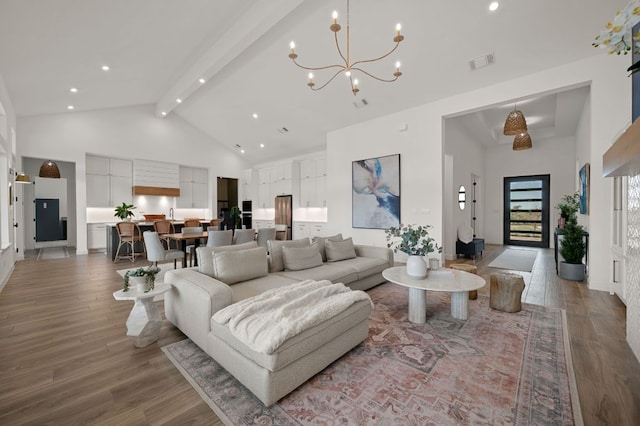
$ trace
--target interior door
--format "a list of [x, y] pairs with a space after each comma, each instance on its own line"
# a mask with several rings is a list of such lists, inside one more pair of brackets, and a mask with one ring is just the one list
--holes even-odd
[[504, 177], [504, 190], [503, 244], [508, 245], [514, 245], [549, 248], [549, 193], [550, 175], [536, 175], [534, 176]]
[[36, 226], [36, 242], [51, 241], [55, 241], [62, 240], [62, 229], [59, 214], [60, 207], [59, 204], [59, 199], [39, 199], [41, 198], [35, 200], [36, 208], [36, 216], [35, 220]]

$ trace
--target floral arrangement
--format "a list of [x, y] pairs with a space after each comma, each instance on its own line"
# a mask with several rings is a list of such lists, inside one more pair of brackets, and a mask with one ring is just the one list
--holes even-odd
[[129, 291], [129, 277], [145, 277], [146, 288], [145, 292], [147, 292], [154, 289], [155, 285], [155, 281], [156, 275], [160, 272], [160, 268], [151, 266], [146, 269], [141, 267], [137, 269], [128, 271], [125, 274], [123, 280], [123, 292]]
[[[640, 21], [640, 0], [630, 0], [628, 4], [622, 10], [618, 10], [612, 22], [608, 22], [606, 26], [596, 38], [592, 46], [608, 49], [608, 54], [626, 55], [631, 51], [633, 44], [631, 39], [640, 40], [640, 33], [633, 36], [632, 31], [633, 27]], [[640, 65], [634, 64], [627, 70], [633, 73], [640, 70]], [[636, 41], [635, 45], [636, 49], [640, 49], [640, 42]]]
[[441, 254], [442, 249], [429, 234], [429, 229], [434, 228], [430, 225], [403, 225], [401, 224], [397, 227], [392, 227], [386, 230], [387, 247], [392, 248], [396, 254], [398, 250], [409, 255], [413, 255], [424, 256], [436, 251]]

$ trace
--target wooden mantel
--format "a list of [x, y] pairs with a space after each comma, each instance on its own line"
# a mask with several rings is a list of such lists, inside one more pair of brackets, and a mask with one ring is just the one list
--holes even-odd
[[638, 118], [632, 124], [615, 142], [607, 151], [603, 156], [603, 177], [628, 176], [633, 176], [640, 173], [640, 118]]

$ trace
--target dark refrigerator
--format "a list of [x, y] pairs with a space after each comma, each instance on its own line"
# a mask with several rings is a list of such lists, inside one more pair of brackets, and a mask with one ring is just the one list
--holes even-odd
[[59, 199], [43, 199], [39, 198], [35, 200], [36, 210], [35, 220], [36, 228], [36, 242], [49, 241], [57, 241], [63, 239], [63, 235], [62, 224], [59, 215]]
[[290, 240], [292, 237], [292, 195], [285, 195], [275, 197], [275, 217], [276, 239], [281, 240]]

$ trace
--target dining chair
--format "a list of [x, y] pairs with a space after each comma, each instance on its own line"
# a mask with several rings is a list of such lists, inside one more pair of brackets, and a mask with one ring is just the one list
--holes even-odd
[[[116, 229], [118, 234], [119, 240], [114, 259], [114, 263], [121, 259], [128, 259], [132, 262], [135, 261], [136, 256], [141, 256], [146, 254], [144, 242], [139, 226], [136, 223], [128, 221], [116, 223]], [[136, 245], [142, 245], [142, 252], [135, 252]], [[124, 254], [120, 254], [120, 250], [124, 247], [125, 251]]]
[[172, 221], [168, 220], [155, 220], [154, 223], [154, 228], [155, 232], [157, 232], [160, 239], [163, 244], [167, 249], [171, 249], [171, 240], [165, 237], [166, 233], [167, 234], [175, 233], [175, 228]]
[[177, 269], [177, 260], [184, 258], [184, 253], [182, 250], [174, 249], [165, 249], [162, 243], [158, 232], [152, 231], [144, 231], [143, 236], [147, 252], [147, 259], [152, 262], [154, 266], [157, 266], [158, 262], [169, 260], [174, 260], [174, 269]]
[[276, 228], [259, 228], [257, 235], [257, 246], [264, 247], [268, 249], [267, 241], [276, 239]]
[[[195, 239], [193, 240], [187, 240], [186, 245], [186, 252], [188, 259], [189, 266], [191, 266], [193, 262], [193, 257], [195, 253]], [[182, 228], [182, 235], [195, 234], [200, 234], [204, 231], [202, 226], [197, 226], [195, 227], [186, 227]]]
[[233, 242], [233, 244], [240, 244], [252, 241], [254, 241], [255, 237], [255, 230], [253, 229], [236, 229], [234, 233]]
[[233, 244], [233, 230], [216, 230], [208, 229], [208, 237], [206, 245], [208, 247], [215, 247], [231, 245]]
[[200, 227], [201, 225], [200, 219], [196, 218], [185, 218], [184, 221], [184, 226], [185, 228], [190, 227]]

